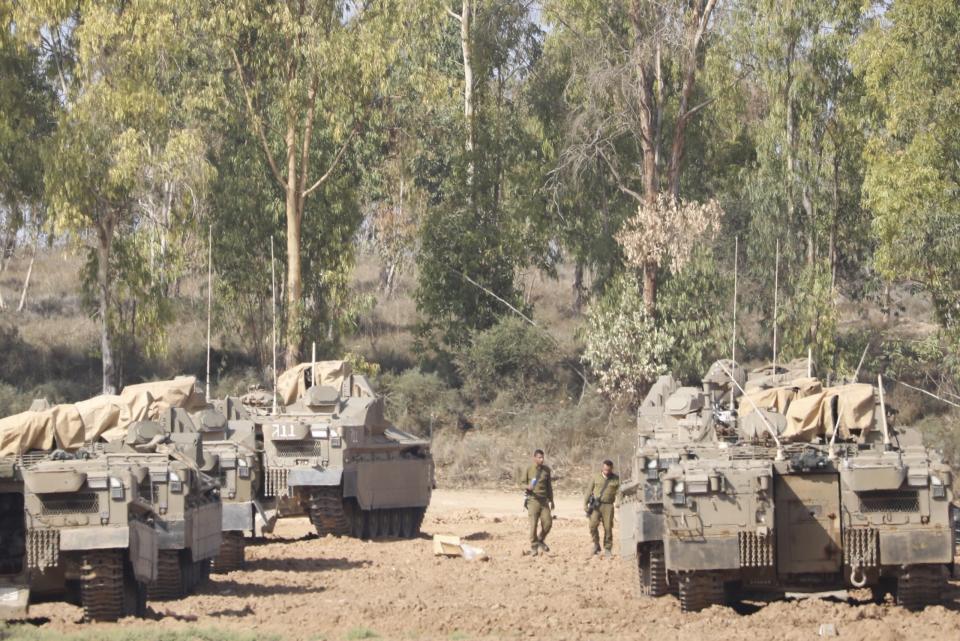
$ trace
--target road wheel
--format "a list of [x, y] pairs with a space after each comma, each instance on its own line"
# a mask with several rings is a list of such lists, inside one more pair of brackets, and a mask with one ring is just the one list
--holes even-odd
[[646, 597], [659, 597], [667, 594], [668, 590], [663, 543], [659, 542], [638, 544], [637, 556], [640, 594]]
[[947, 586], [945, 567], [938, 565], [909, 565], [906, 570], [897, 580], [896, 593], [896, 603], [909, 611], [918, 611], [929, 605], [939, 603]]
[[715, 573], [711, 572], [698, 571], [696, 572], [687, 572], [680, 575], [679, 580], [679, 597], [682, 612], [698, 612], [711, 606], [724, 603], [724, 585], [721, 577]]

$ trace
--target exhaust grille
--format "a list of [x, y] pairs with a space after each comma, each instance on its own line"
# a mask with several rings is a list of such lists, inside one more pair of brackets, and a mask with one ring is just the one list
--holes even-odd
[[774, 562], [773, 547], [773, 536], [762, 536], [752, 532], [738, 532], [740, 563], [741, 567], [772, 567]]
[[917, 491], [869, 491], [859, 493], [860, 505], [860, 511], [865, 513], [888, 512], [918, 512], [920, 507]]
[[27, 532], [27, 564], [30, 569], [43, 570], [47, 568], [54, 567], [58, 564], [59, 546], [59, 530], [53, 529], [32, 529]]
[[878, 565], [878, 533], [876, 529], [870, 528], [846, 528], [843, 532], [843, 542], [845, 565], [852, 567], [858, 565], [864, 567], [874, 567]]
[[38, 495], [42, 508], [42, 515], [52, 516], [99, 512], [98, 494], [94, 492], [84, 493], [54, 493]]

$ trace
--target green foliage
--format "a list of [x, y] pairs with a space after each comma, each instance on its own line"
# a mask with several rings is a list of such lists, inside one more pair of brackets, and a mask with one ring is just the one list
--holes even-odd
[[355, 641], [365, 639], [374, 639], [379, 638], [381, 636], [371, 629], [362, 626], [350, 629], [344, 638], [348, 641]]
[[464, 383], [463, 388], [466, 396], [480, 402], [491, 401], [505, 390], [523, 399], [536, 394], [541, 386], [553, 381], [557, 367], [557, 351], [554, 342], [541, 330], [514, 316], [504, 318], [488, 329], [474, 333], [470, 345], [459, 354], [456, 360], [458, 370]]
[[660, 326], [647, 311], [637, 285], [623, 275], [611, 282], [602, 296], [591, 305], [584, 330], [585, 351], [582, 358], [597, 378], [599, 390], [620, 405], [633, 405], [640, 401], [647, 388], [660, 375], [667, 371], [675, 341], [668, 330]]
[[828, 263], [821, 261], [812, 267], [804, 266], [793, 280], [793, 295], [785, 300], [778, 312], [778, 322], [781, 340], [778, 350], [778, 360], [784, 362], [797, 358], [805, 358], [811, 348], [814, 361], [818, 363], [828, 363], [836, 350], [837, 318], [838, 314], [834, 300], [835, 294], [831, 286], [831, 276]]
[[658, 314], [661, 325], [672, 340], [669, 356], [670, 372], [679, 378], [699, 380], [711, 363], [720, 358], [729, 356], [732, 326], [733, 283], [732, 266], [721, 265], [710, 248], [701, 248], [694, 251], [689, 263], [681, 273], [667, 276], [659, 295]]
[[960, 45], [960, 6], [950, 0], [898, 0], [875, 21], [856, 50], [853, 60], [865, 83], [873, 122], [864, 156], [867, 164], [865, 187], [867, 205], [874, 214], [873, 230], [878, 241], [876, 256], [877, 269], [888, 279], [909, 279], [917, 282], [933, 296], [940, 321], [949, 329], [960, 325], [960, 274], [956, 267], [960, 258], [960, 121], [955, 110], [960, 90], [960, 62], [954, 53]]
[[452, 388], [437, 374], [424, 372], [418, 369], [411, 369], [398, 374], [383, 374], [379, 380], [379, 390], [385, 397], [387, 417], [401, 429], [415, 434], [426, 435], [441, 427], [454, 426], [458, 415], [465, 407], [458, 391]]

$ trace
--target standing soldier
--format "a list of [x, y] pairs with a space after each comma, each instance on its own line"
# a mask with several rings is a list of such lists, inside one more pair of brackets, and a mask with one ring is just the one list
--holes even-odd
[[[531, 551], [533, 555], [549, 552], [549, 547], [545, 544], [545, 539], [552, 526], [552, 516], [551, 511], [554, 507], [554, 501], [552, 485], [552, 474], [550, 468], [544, 464], [544, 452], [540, 449], [536, 449], [533, 456], [533, 465], [527, 468], [520, 479], [525, 489], [525, 508], [528, 510]], [[539, 522], [541, 532], [536, 531]]]
[[604, 532], [604, 553], [607, 558], [612, 558], [612, 549], [614, 514], [614, 504], [620, 484], [619, 477], [613, 473], [613, 464], [611, 460], [604, 460], [602, 466], [601, 473], [593, 477], [588, 488], [585, 499], [585, 510], [589, 519], [589, 528], [593, 542], [593, 551], [595, 555], [600, 553], [599, 526], [602, 521]]

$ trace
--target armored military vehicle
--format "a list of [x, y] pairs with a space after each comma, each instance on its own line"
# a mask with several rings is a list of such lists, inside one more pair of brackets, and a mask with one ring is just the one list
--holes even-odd
[[[222, 506], [222, 544], [214, 562], [214, 572], [227, 572], [241, 568], [245, 560], [245, 537], [263, 533], [264, 518], [259, 520], [261, 527], [257, 527], [257, 516], [264, 514], [262, 492], [262, 470], [254, 422], [238, 418], [235, 400], [230, 398], [191, 414], [180, 408], [170, 408], [161, 415], [160, 421], [166, 431], [173, 433], [199, 434], [202, 451], [202, 472], [218, 481]], [[267, 529], [273, 524], [268, 522]]]
[[787, 591], [816, 591], [869, 587], [878, 600], [889, 594], [902, 606], [916, 610], [939, 600], [954, 556], [949, 517], [953, 475], [936, 453], [924, 448], [915, 430], [892, 427], [881, 389], [859, 383], [826, 388], [811, 377], [754, 386], [744, 395], [743, 373], [733, 362], [717, 362], [699, 387], [682, 387], [670, 376], [660, 378], [638, 412], [638, 440], [633, 480], [622, 488], [622, 552], [637, 563], [641, 593], [656, 597], [676, 590], [684, 611], [696, 611], [714, 604], [755, 595], [775, 598]]
[[398, 430], [385, 420], [383, 403], [364, 376], [353, 373], [349, 363], [340, 360], [302, 364], [284, 373], [278, 381], [279, 408], [276, 414], [260, 393], [244, 396], [245, 415], [256, 424], [263, 443], [264, 497], [275, 502], [272, 510], [281, 516], [307, 514], [320, 535], [328, 534], [375, 538], [382, 536], [413, 537], [417, 535], [434, 486], [434, 470], [428, 442]]
[[129, 426], [127, 437], [122, 441], [109, 443], [104, 448], [106, 455], [117, 453], [149, 470], [149, 477], [144, 479], [139, 488], [141, 495], [148, 499], [156, 514], [154, 525], [159, 547], [157, 578], [149, 587], [148, 598], [158, 600], [175, 599], [191, 592], [194, 587], [208, 577], [212, 560], [219, 553], [221, 542], [222, 508], [219, 486], [215, 479], [201, 471], [203, 459], [199, 433], [167, 433], [159, 423], [154, 421], [139, 421]]
[[150, 504], [137, 491], [148, 470], [121, 456], [89, 458], [84, 451], [74, 455], [58, 450], [51, 453], [34, 452], [0, 460], [0, 617], [21, 618], [26, 616], [29, 603], [39, 600], [63, 599], [82, 605], [85, 619], [93, 621], [113, 621], [125, 616], [144, 616], [146, 601], [146, 584], [156, 580], [158, 565], [158, 540], [151, 523], [155, 515]]

